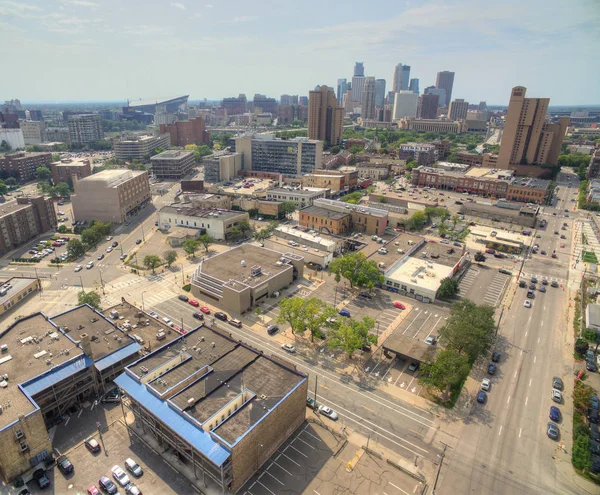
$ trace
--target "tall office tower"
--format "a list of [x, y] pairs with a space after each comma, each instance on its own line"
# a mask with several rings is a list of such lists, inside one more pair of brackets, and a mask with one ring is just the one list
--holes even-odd
[[451, 120], [464, 120], [467, 118], [467, 114], [469, 103], [461, 99], [454, 99], [450, 104], [448, 110], [448, 118]]
[[383, 107], [385, 102], [385, 95], [386, 83], [385, 79], [377, 79], [376, 82], [375, 99], [375, 103], [376, 107]]
[[446, 92], [444, 89], [438, 88], [434, 86], [425, 87], [424, 94], [434, 94], [439, 96], [439, 101], [438, 105], [439, 107], [443, 107], [445, 106], [446, 96]]
[[292, 104], [292, 96], [290, 95], [285, 94], [280, 96], [280, 105], [283, 106], [291, 106]]
[[353, 100], [356, 106], [361, 106], [363, 90], [365, 83], [365, 75], [354, 75], [352, 81], [352, 92]]
[[497, 164], [499, 168], [507, 169], [514, 165], [524, 165], [541, 164], [556, 165], [566, 130], [570, 119], [566, 117], [554, 124], [545, 122], [550, 98], [525, 98], [526, 88], [517, 86], [512, 89], [501, 142]]
[[418, 111], [417, 116], [422, 119], [436, 119], [439, 105], [439, 95], [435, 94], [424, 94], [419, 97]]
[[411, 67], [407, 65], [403, 65], [402, 70], [402, 90], [409, 90], [410, 72]]
[[402, 64], [400, 63], [395, 66], [394, 73], [393, 81], [392, 90], [395, 94], [402, 90], [403, 68]]
[[395, 94], [395, 101], [393, 109], [393, 120], [398, 120], [405, 117], [416, 117], [417, 113], [419, 96], [411, 91], [403, 90]]
[[299, 96], [298, 99], [298, 105], [303, 106], [308, 106], [308, 97], [306, 96]]
[[104, 139], [103, 122], [101, 116], [98, 114], [79, 114], [69, 116], [68, 125], [71, 143], [84, 144], [92, 143]]
[[480, 101], [478, 106], [478, 110], [480, 111], [484, 111], [487, 110], [487, 106], [486, 101]]
[[374, 77], [366, 77], [362, 94], [361, 111], [361, 116], [363, 120], [375, 120], [375, 109], [376, 87], [376, 81]]
[[343, 110], [339, 105], [334, 90], [326, 86], [317, 87], [314, 91], [309, 91], [308, 120], [308, 135], [309, 139], [324, 141], [333, 146], [340, 144], [343, 131]]
[[419, 79], [417, 78], [412, 78], [414, 79], [410, 79], [409, 90], [418, 95], [419, 93]]
[[437, 72], [436, 83], [436, 87], [440, 89], [444, 89], [446, 93], [446, 98], [443, 102], [444, 106], [448, 106], [451, 100], [454, 78], [455, 73], [448, 71]]
[[337, 80], [337, 94], [338, 106], [342, 106], [344, 98], [345, 93], [346, 94], [348, 87], [347, 79], [343, 78]]
[[364, 76], [364, 63], [362, 62], [355, 62], [354, 73], [353, 75], [356, 76]]
[[387, 104], [393, 106], [395, 98], [395, 92], [393, 91], [388, 91], [387, 98]]

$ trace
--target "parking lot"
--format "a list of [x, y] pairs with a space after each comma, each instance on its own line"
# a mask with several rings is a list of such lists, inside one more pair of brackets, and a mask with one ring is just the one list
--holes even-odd
[[459, 296], [470, 300], [477, 304], [486, 304], [494, 307], [500, 303], [505, 290], [509, 283], [511, 276], [500, 272], [496, 269], [480, 265], [472, 265], [462, 277], [459, 284]]
[[385, 461], [364, 453], [350, 472], [346, 469], [348, 464], [355, 456], [358, 447], [350, 443], [345, 446], [329, 431], [317, 423], [305, 423], [292, 435], [248, 482], [238, 493], [246, 495], [273, 495], [283, 493], [289, 494], [334, 495], [339, 493], [356, 494], [380, 494], [391, 495], [413, 493], [421, 486], [419, 482], [386, 463]]

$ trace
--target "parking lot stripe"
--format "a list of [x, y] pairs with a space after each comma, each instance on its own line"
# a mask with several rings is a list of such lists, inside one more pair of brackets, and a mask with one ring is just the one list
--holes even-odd
[[304, 443], [312, 449], [314, 450], [316, 448], [314, 447], [297, 436], [294, 440], [298, 440]]
[[420, 331], [425, 325], [431, 317], [432, 316], [434, 315], [430, 314], [426, 319], [425, 321], [413, 336], [413, 338], [416, 338]]
[[[283, 467], [279, 464], [277, 462], [273, 461], [273, 465], [274, 464], [291, 476], [295, 476], [293, 474], [288, 471]], [[279, 456], [278, 457], [279, 459]]]
[[422, 313], [422, 309], [415, 317], [407, 327], [404, 331], [403, 334], [403, 336], [417, 319], [420, 315]]
[[273, 495], [277, 495], [273, 492], [267, 487], [262, 483], [259, 480], [258, 482], [259, 484], [264, 487], [267, 491]]
[[270, 476], [278, 482], [283, 486], [285, 486], [285, 484], [278, 479], [267, 470], [265, 471], [264, 472]]
[[284, 448], [284, 452], [281, 452], [281, 454], [297, 466], [300, 467], [301, 467], [300, 464], [299, 464], [284, 453], [288, 446], [287, 445], [285, 450]]
[[306, 458], [308, 458], [308, 456], [304, 454], [293, 446], [294, 445], [290, 444], [287, 446], [290, 447], [296, 451], [301, 455]]
[[408, 492], [405, 491], [399, 487], [388, 481], [389, 485], [393, 486], [395, 488], [403, 493], [407, 495], [409, 495]]
[[300, 433], [305, 433], [307, 434], [318, 441], [321, 442], [321, 439], [314, 435], [313, 435], [307, 431], [305, 430], [307, 429], [302, 429], [304, 430]]
[[382, 375], [382, 380], [385, 379], [385, 378], [394, 364], [396, 360], [396, 358], [394, 358], [390, 364], [390, 365], [383, 376]]

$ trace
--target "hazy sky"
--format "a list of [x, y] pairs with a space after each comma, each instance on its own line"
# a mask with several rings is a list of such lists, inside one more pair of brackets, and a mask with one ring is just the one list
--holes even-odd
[[318, 84], [335, 85], [338, 78], [351, 78], [355, 60], [365, 62], [365, 74], [386, 79], [389, 89], [395, 63], [411, 65], [411, 77], [419, 77], [421, 90], [435, 82], [436, 71], [449, 70], [456, 72], [453, 96], [473, 102], [485, 100], [490, 104], [507, 104], [511, 87], [522, 84], [528, 88], [528, 96], [550, 97], [553, 104], [600, 104], [600, 0], [450, 0], [446, 1], [358, 0], [201, 0], [0, 0], [0, 39], [1, 53], [0, 100], [18, 98], [24, 101], [124, 100], [189, 94], [191, 99], [217, 99], [244, 93], [250, 98], [257, 92], [278, 98], [283, 93], [305, 95]]

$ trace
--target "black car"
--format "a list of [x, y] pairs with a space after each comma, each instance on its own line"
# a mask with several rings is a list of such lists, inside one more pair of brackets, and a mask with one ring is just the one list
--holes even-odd
[[496, 258], [502, 259], [506, 257], [505, 256], [503, 253], [495, 253], [494, 256]]
[[521, 288], [525, 288], [527, 287], [527, 283], [523, 280], [522, 279], [519, 283], [519, 287]]
[[179, 300], [186, 302], [188, 302], [189, 299], [188, 296], [184, 295], [180, 295], [178, 296]]
[[317, 263], [312, 262], [308, 262], [310, 263], [307, 263], [307, 267], [310, 269], [318, 271], [322, 271], [323, 270], [323, 266]]
[[43, 469], [38, 469], [33, 473], [32, 477], [37, 481], [38, 485], [41, 489], [48, 487], [51, 484], [50, 481], [46, 475], [46, 471]]
[[590, 423], [598, 424], [599, 420], [599, 416], [598, 409], [590, 408], [588, 411], [587, 418]]
[[279, 330], [279, 327], [276, 325], [270, 325], [267, 329], [267, 331], [268, 335], [272, 335], [276, 334]]
[[551, 286], [555, 288], [558, 288], [559, 286], [558, 282], [554, 280], [551, 282]]
[[587, 371], [593, 372], [597, 372], [598, 370], [597, 366], [594, 362], [590, 361], [586, 361], [586, 367]]
[[215, 312], [214, 315], [216, 318], [222, 321], [227, 321], [228, 319], [227, 315], [225, 313], [221, 312]]
[[99, 254], [101, 255], [98, 255], [97, 259], [100, 260], [102, 260], [104, 258], [104, 254]]
[[600, 443], [591, 439], [589, 441], [589, 448], [590, 452], [594, 455], [600, 455]]
[[488, 366], [488, 371], [487, 369], [488, 374], [493, 375], [496, 373], [497, 368], [495, 364], [494, 363], [490, 363]]
[[75, 470], [72, 464], [66, 456], [60, 456], [57, 460], [57, 466], [63, 475], [66, 475], [71, 473]]
[[533, 283], [529, 285], [529, 290], [534, 290], [536, 289], [536, 285]]
[[501, 354], [498, 352], [494, 352], [492, 355], [492, 361], [496, 363], [498, 363], [499, 362], [501, 358]]
[[136, 245], [137, 245], [141, 244], [142, 240], [141, 239], [137, 239], [136, 241]]
[[359, 293], [359, 296], [363, 298], [370, 299], [374, 296], [368, 292], [366, 292], [364, 291]]
[[204, 318], [204, 317], [203, 313], [199, 312], [195, 312], [197, 313], [193, 313], [193, 317], [199, 320], [203, 320]]
[[118, 242], [116, 241], [115, 240], [112, 244], [113, 249], [114, 248], [118, 246]]
[[543, 279], [542, 282], [543, 285], [548, 285], [548, 281], [547, 279]]
[[536, 277], [532, 277], [531, 279], [531, 283], [536, 284], [538, 283], [538, 281]]

